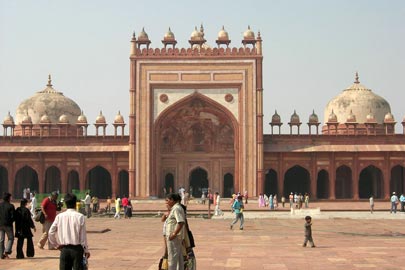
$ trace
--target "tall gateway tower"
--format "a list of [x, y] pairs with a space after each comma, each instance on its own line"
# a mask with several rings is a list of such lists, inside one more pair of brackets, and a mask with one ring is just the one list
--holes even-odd
[[130, 132], [129, 171], [130, 193], [138, 197], [162, 196], [163, 189], [176, 191], [182, 186], [195, 197], [200, 196], [202, 192], [209, 188], [213, 191], [218, 191], [226, 197], [235, 192], [248, 190], [251, 196], [257, 196], [263, 182], [263, 164], [262, 59], [262, 41], [259, 32], [255, 38], [255, 33], [249, 29], [244, 32], [241, 48], [229, 48], [231, 41], [224, 27], [218, 34], [217, 47], [212, 48], [206, 44], [203, 26], [198, 30], [194, 29], [189, 40], [190, 48], [176, 48], [177, 41], [171, 30], [166, 33], [162, 41], [162, 48], [150, 48], [150, 41], [144, 29], [138, 36], [132, 35], [130, 56]]

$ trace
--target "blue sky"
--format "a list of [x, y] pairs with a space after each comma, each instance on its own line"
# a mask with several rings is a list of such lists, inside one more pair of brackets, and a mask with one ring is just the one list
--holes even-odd
[[[151, 47], [162, 47], [161, 40], [169, 26], [176, 36], [178, 47], [189, 47], [188, 39], [195, 26], [203, 23], [208, 44], [214, 45], [218, 32], [224, 25], [232, 41], [231, 46], [240, 47], [242, 36], [248, 25], [256, 32], [260, 29], [264, 50], [264, 133], [269, 133], [268, 123], [276, 109], [286, 124], [295, 109], [300, 116], [302, 123], [306, 123], [313, 108], [323, 122], [323, 111], [328, 101], [354, 82], [355, 71], [359, 72], [360, 82], [388, 101], [397, 122], [401, 122], [405, 113], [405, 0], [378, 1], [374, 0], [338, 1], [316, 0], [289, 1], [285, 0], [237, 1], [139, 1], [123, 0], [119, 1], [73, 0], [69, 1], [41, 0], [0, 0], [0, 116], [1, 122], [9, 110], [13, 116], [20, 102], [46, 87], [48, 73], [52, 74], [54, 88], [76, 101], [84, 111], [90, 123], [94, 122], [101, 109], [110, 124], [119, 109], [128, 123], [129, 103], [129, 43], [133, 30], [138, 34], [144, 26], [152, 42]], [[402, 125], [397, 123], [397, 132], [402, 132]], [[301, 133], [307, 133], [307, 125], [301, 128]], [[290, 132], [285, 123], [283, 133]], [[111, 135], [113, 129], [110, 125], [108, 129]]]

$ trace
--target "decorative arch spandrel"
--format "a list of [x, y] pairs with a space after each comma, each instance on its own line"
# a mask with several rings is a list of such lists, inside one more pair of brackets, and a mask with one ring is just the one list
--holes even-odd
[[237, 121], [229, 111], [214, 101], [198, 93], [192, 95], [187, 97], [166, 109], [158, 118], [155, 123], [155, 138], [158, 142], [158, 152], [163, 153], [190, 152], [227, 152], [234, 151], [235, 137], [237, 130]]

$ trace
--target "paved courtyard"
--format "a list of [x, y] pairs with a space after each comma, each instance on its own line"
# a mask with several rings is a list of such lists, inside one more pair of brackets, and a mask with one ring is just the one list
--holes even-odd
[[[405, 247], [405, 213], [391, 214], [387, 211], [379, 211], [372, 214], [366, 211], [324, 211], [314, 208], [305, 212], [295, 212], [293, 216], [289, 211], [279, 211], [275, 212], [261, 211], [252, 203], [245, 213], [245, 229], [240, 231], [236, 225], [232, 231], [229, 226], [232, 216], [230, 212], [225, 212], [224, 216], [209, 219], [198, 217], [189, 217], [189, 223], [196, 241], [195, 253], [197, 258], [197, 269], [203, 270], [208, 269], [275, 269], [279, 270], [290, 269], [405, 269], [404, 261]], [[131, 219], [114, 220], [108, 217], [93, 217], [87, 220], [87, 226], [91, 257], [89, 261], [90, 269], [130, 269], [155, 270], [163, 252], [162, 223], [152, 212], [148, 217], [135, 216]], [[36, 256], [30, 259], [16, 260], [14, 248], [11, 260], [0, 260], [0, 270], [57, 270], [59, 251], [36, 249]], [[303, 216], [308, 213], [313, 213], [313, 236], [317, 248], [302, 248], [304, 226]], [[163, 200], [134, 204], [138, 209], [155, 210], [164, 209]], [[189, 205], [189, 211], [198, 210], [201, 205]], [[39, 229], [35, 234], [34, 243], [38, 240], [40, 234]], [[387, 203], [383, 203], [380, 208], [385, 207]]]

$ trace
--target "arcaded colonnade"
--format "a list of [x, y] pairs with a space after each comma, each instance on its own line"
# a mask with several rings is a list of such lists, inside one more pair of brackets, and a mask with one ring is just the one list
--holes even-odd
[[6, 137], [1, 140], [0, 153], [0, 192], [9, 191], [15, 199], [22, 198], [23, 189], [27, 188], [38, 193], [48, 193], [57, 189], [63, 193], [69, 192], [73, 189], [90, 189], [93, 194], [100, 197], [129, 195], [128, 180], [128, 137], [119, 138], [109, 137], [89, 137], [77, 139], [71, 138], [48, 137], [44, 140], [38, 137], [24, 138]]
[[405, 138], [401, 135], [389, 136], [382, 135], [378, 136], [315, 136], [307, 135], [295, 136], [265, 135], [265, 155], [264, 166], [266, 170], [264, 193], [281, 194], [285, 196], [291, 192], [310, 193], [312, 198], [327, 199], [362, 199], [371, 197], [388, 199], [392, 192], [405, 193], [405, 160], [403, 155]]

